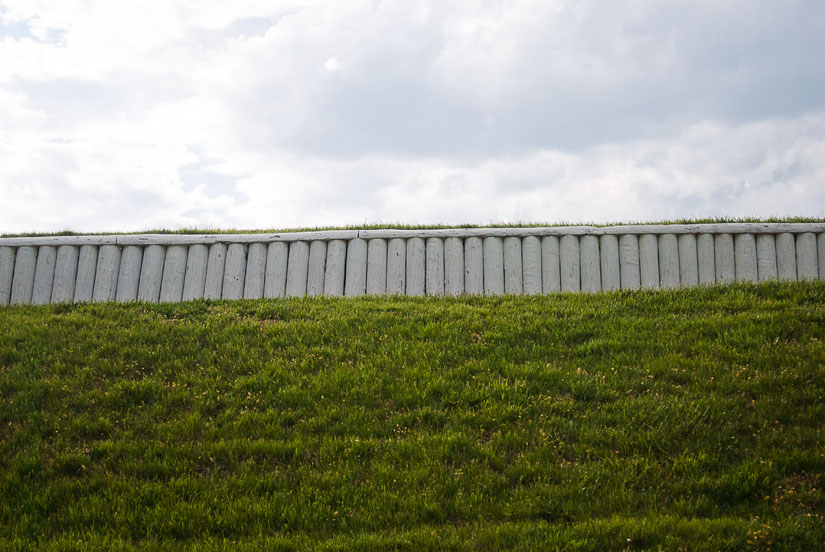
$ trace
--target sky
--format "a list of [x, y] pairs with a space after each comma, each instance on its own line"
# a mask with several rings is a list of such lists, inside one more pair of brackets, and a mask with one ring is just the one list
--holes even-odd
[[539, 0], [350, 0], [344, 1], [192, 0], [0, 0], [0, 232], [55, 231], [138, 231], [162, 228], [244, 229], [369, 224], [603, 223], [713, 217], [825, 216], [825, 3], [820, 0]]

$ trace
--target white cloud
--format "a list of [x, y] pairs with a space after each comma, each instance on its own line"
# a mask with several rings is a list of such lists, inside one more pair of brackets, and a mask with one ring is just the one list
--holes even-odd
[[594, 1], [359, 1], [355, 2], [283, 1], [190, 2], [163, 0], [118, 3], [85, 1], [0, 0], [0, 191], [5, 207], [0, 232], [42, 229], [123, 230], [194, 225], [269, 227], [385, 222], [593, 221], [723, 215], [822, 215], [825, 168], [825, 68], [817, 56], [825, 47], [825, 4], [813, 0], [674, 3], [644, 0], [612, 5]]
[[337, 58], [331, 57], [325, 61], [323, 67], [325, 71], [333, 72], [337, 72], [341, 69], [341, 64]]

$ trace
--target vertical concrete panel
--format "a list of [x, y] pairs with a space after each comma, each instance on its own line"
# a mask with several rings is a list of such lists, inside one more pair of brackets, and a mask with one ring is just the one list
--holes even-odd
[[797, 277], [795, 242], [793, 234], [787, 233], [776, 234], [777, 271], [779, 280], [795, 281]]
[[140, 275], [140, 279], [137, 298], [142, 301], [155, 303], [159, 301], [163, 272], [163, 267], [165, 260], [165, 247], [161, 245], [150, 245], [144, 248]]
[[619, 250], [618, 239], [616, 235], [604, 235], [599, 238], [599, 242], [601, 269], [601, 284], [604, 291], [618, 290], [621, 286]]
[[755, 282], [758, 280], [758, 274], [756, 262], [756, 253], [755, 238], [753, 234], [746, 234], [737, 234], [734, 241], [734, 248], [736, 280]]
[[222, 299], [242, 299], [245, 276], [247, 249], [244, 244], [236, 243], [232, 243], [227, 248], [222, 287]]
[[445, 292], [450, 295], [455, 296], [464, 293], [464, 246], [463, 239], [452, 237], [444, 240], [445, 274]]
[[74, 296], [74, 285], [77, 278], [77, 260], [81, 250], [75, 245], [61, 245], [57, 250], [57, 260], [54, 267], [54, 284], [52, 287], [52, 303], [71, 303]]
[[561, 291], [560, 253], [559, 240], [558, 236], [547, 236], [542, 238], [541, 245], [542, 293], [549, 293]]
[[597, 292], [601, 290], [601, 276], [600, 263], [599, 240], [596, 236], [589, 235], [580, 237], [581, 269], [581, 290], [587, 292]]
[[209, 248], [204, 286], [204, 297], [208, 299], [221, 299], [226, 258], [227, 248], [225, 244], [221, 243], [211, 244]]
[[638, 237], [639, 251], [640, 277], [641, 287], [645, 289], [658, 289], [660, 285], [659, 256], [658, 243], [658, 239], [656, 235], [646, 234]]
[[734, 240], [732, 234], [717, 234], [714, 239], [715, 245], [715, 257], [716, 283], [729, 283], [735, 281], [735, 265]]
[[683, 234], [678, 236], [679, 272], [680, 285], [683, 287], [697, 286], [699, 282], [698, 259], [696, 236], [692, 234]]
[[3, 246], [0, 249], [0, 306], [7, 306], [10, 302], [16, 252], [16, 248]]
[[700, 285], [711, 285], [715, 283], [715, 259], [714, 238], [712, 234], [700, 234], [697, 238], [697, 251], [698, 259], [699, 281]]
[[322, 295], [324, 291], [324, 283], [327, 249], [327, 242], [322, 240], [315, 240], [310, 243], [308, 272], [307, 283], [307, 295], [314, 296]]
[[496, 237], [486, 237], [483, 241], [484, 291], [485, 295], [504, 294], [504, 274], [503, 251], [503, 239]]
[[348, 241], [347, 246], [346, 272], [345, 281], [345, 296], [360, 296], [365, 294], [366, 288], [367, 250], [367, 244], [366, 240], [360, 238], [356, 238]]
[[661, 287], [666, 289], [679, 287], [679, 266], [678, 243], [676, 235], [672, 234], [659, 235], [658, 241], [659, 245], [659, 266]]
[[775, 236], [772, 234], [758, 234], [756, 238], [757, 272], [759, 281], [765, 281], [774, 280], [778, 278], [777, 264], [777, 260], [775, 244]]
[[483, 260], [483, 243], [481, 238], [475, 237], [469, 237], [464, 240], [464, 279], [465, 293], [470, 294], [481, 295], [484, 291], [484, 278], [483, 273], [484, 269]]
[[263, 243], [253, 243], [249, 245], [248, 250], [246, 272], [244, 286], [244, 298], [251, 299], [263, 298], [266, 274], [267, 245]]
[[411, 238], [407, 240], [406, 249], [407, 256], [406, 263], [406, 272], [407, 276], [406, 285], [406, 295], [415, 296], [423, 295], [425, 291], [425, 243], [423, 239], [419, 238]]
[[618, 245], [619, 249], [620, 280], [622, 289], [638, 289], [641, 285], [638, 236], [631, 234], [625, 234], [620, 237]]
[[290, 243], [287, 270], [286, 293], [286, 297], [298, 297], [306, 295], [309, 260], [309, 244], [305, 241], [295, 241]]
[[[777, 234], [692, 234], [520, 237], [383, 239], [340, 241], [337, 255], [331, 242], [320, 240], [287, 244], [235, 244], [231, 247], [244, 263], [242, 267], [229, 266], [229, 249], [224, 245], [116, 246], [0, 246], [0, 305], [75, 301], [186, 300], [208, 295], [210, 272], [219, 275], [214, 295], [228, 298], [272, 296], [289, 295], [336, 293], [332, 275], [339, 270], [338, 294], [347, 295], [394, 293], [453, 295], [464, 293], [532, 293], [585, 290], [590, 291], [645, 287], [672, 287], [743, 281], [825, 279], [825, 233]], [[295, 256], [305, 259], [305, 286], [301, 291], [300, 261], [290, 268]], [[280, 277], [269, 278], [276, 265], [277, 250], [283, 250]], [[234, 270], [243, 280], [240, 292], [233, 292], [230, 280]], [[339, 255], [337, 268], [329, 262]], [[298, 279], [288, 286], [289, 274]]]
[[825, 280], [825, 233], [820, 233], [817, 237], [817, 248], [818, 268], [819, 280]]
[[426, 252], [425, 250], [426, 262], [425, 292], [427, 295], [442, 296], [444, 293], [444, 260], [443, 241], [439, 238], [430, 238], [426, 240]]
[[344, 286], [347, 248], [345, 240], [333, 240], [328, 242], [327, 247], [327, 257], [324, 284], [324, 294], [330, 296], [343, 296], [344, 292]]
[[369, 240], [368, 244], [367, 267], [367, 288], [366, 292], [371, 295], [382, 294], [386, 293], [387, 257], [387, 240], [378, 238]]
[[566, 292], [581, 291], [580, 245], [578, 237], [574, 235], [563, 235], [560, 240], [560, 269], [561, 291]]
[[817, 278], [817, 253], [816, 236], [812, 233], [804, 233], [796, 236], [797, 271], [799, 280], [813, 280]]
[[116, 297], [117, 284], [121, 252], [120, 246], [115, 245], [104, 245], [99, 248], [97, 266], [92, 301], [99, 302], [114, 301]]
[[41, 305], [49, 303], [52, 295], [57, 252], [56, 246], [40, 246], [38, 252], [32, 296], [32, 304], [37, 305]]
[[[283, 297], [286, 292], [287, 269], [289, 249], [288, 244], [283, 242], [273, 242], [268, 244], [264, 293], [264, 297], [269, 298], [274, 298]], [[340, 280], [343, 282], [343, 275]]]
[[184, 245], [170, 245], [166, 251], [159, 301], [164, 302], [180, 302], [182, 298], [188, 250], [188, 246]]
[[389, 241], [387, 259], [387, 292], [390, 294], [405, 294], [406, 286], [406, 240], [399, 238], [394, 238]]
[[528, 236], [523, 238], [522, 242], [523, 276], [524, 294], [538, 294], [542, 293], [542, 270], [541, 241], [536, 236]]
[[204, 295], [209, 249], [205, 244], [193, 244], [189, 246], [182, 299], [186, 301], [203, 298]]
[[504, 271], [504, 285], [505, 293], [519, 295], [523, 295], [523, 263], [521, 245], [521, 239], [517, 237], [506, 237], [503, 243]]
[[92, 299], [98, 254], [98, 247], [93, 245], [82, 245], [79, 250], [77, 271], [74, 295], [74, 302], [90, 302]]
[[143, 247], [130, 245], [124, 247], [122, 252], [119, 272], [116, 299], [119, 302], [126, 302], [135, 300], [137, 298], [143, 253]]
[[37, 248], [30, 246], [22, 246], [17, 249], [11, 291], [10, 304], [15, 305], [31, 304], [36, 267], [37, 253]]

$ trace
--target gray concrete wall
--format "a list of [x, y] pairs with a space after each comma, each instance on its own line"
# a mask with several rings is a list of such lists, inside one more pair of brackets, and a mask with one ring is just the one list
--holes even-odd
[[270, 234], [85, 236], [0, 239], [0, 306], [57, 302], [116, 301], [172, 302], [202, 298], [229, 299], [314, 295], [357, 296], [365, 294], [448, 295], [473, 294], [486, 295], [671, 288], [745, 281], [755, 282], [825, 279], [825, 223], [746, 223], [698, 225], [648, 225], [609, 227], [486, 228], [425, 230], [356, 230]]

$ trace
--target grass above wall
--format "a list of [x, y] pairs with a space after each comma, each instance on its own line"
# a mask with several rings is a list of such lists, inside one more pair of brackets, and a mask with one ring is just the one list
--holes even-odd
[[605, 227], [631, 224], [635, 225], [650, 224], [700, 224], [723, 223], [818, 223], [825, 222], [825, 218], [805, 217], [772, 217], [766, 218], [746, 217], [730, 218], [725, 216], [715, 218], [692, 218], [647, 222], [637, 221], [608, 223], [574, 222], [525, 222], [477, 224], [460, 224], [456, 225], [442, 224], [427, 225], [398, 223], [379, 223], [356, 225], [286, 228], [250, 229], [199, 227], [182, 227], [175, 229], [147, 229], [135, 232], [77, 232], [69, 229], [56, 232], [40, 232], [6, 233], [0, 234], [0, 238], [11, 237], [72, 236], [79, 235], [108, 235], [151, 234], [200, 234], [255, 233], [282, 233], [312, 231], [343, 230], [404, 229], [439, 229], [462, 228], [521, 228], [544, 227], [585, 226]]
[[303, 299], [165, 304], [88, 304], [0, 308], [0, 549], [375, 550], [539, 550], [816, 550], [825, 546], [825, 282], [526, 297]]

